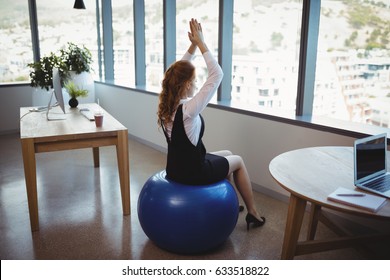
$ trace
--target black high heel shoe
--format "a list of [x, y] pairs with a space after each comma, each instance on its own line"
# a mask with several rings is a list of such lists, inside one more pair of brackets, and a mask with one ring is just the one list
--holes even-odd
[[262, 220], [258, 220], [256, 217], [249, 213], [246, 216], [246, 220], [245, 218], [247, 225], [247, 231], [249, 231], [250, 224], [253, 224], [254, 227], [258, 227], [263, 226], [266, 220], [265, 217], [261, 217]]

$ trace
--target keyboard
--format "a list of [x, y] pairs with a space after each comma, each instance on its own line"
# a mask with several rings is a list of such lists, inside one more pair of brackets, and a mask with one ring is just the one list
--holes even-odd
[[79, 109], [80, 113], [89, 120], [92, 121], [94, 121], [94, 114], [87, 108], [83, 108]]
[[386, 174], [386, 175], [373, 180], [369, 182], [364, 184], [367, 187], [376, 191], [383, 192], [390, 190], [390, 174]]

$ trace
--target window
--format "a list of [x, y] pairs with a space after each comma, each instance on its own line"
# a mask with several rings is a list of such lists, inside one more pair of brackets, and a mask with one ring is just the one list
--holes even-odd
[[29, 70], [27, 64], [33, 61], [33, 56], [30, 25], [29, 18], [28, 2], [24, 0], [15, 0], [13, 1], [7, 1], [7, 4], [2, 4], [0, 11], [0, 83], [18, 82], [25, 81], [29, 81]]
[[[255, 1], [234, 1], [233, 33], [232, 84], [232, 100], [242, 103], [251, 104], [258, 104], [260, 108], [265, 107], [286, 112], [294, 116], [296, 104], [299, 54], [302, 5], [302, 1], [272, 1], [259, 0]], [[269, 91], [275, 92], [277, 87], [277, 93], [270, 96]], [[235, 91], [237, 85], [240, 85], [240, 92]], [[239, 79], [244, 76], [245, 84]], [[266, 95], [267, 102], [263, 101]]]
[[[168, 60], [180, 59], [191, 43], [188, 39], [189, 21], [192, 17], [198, 18], [203, 26], [205, 39], [212, 54], [217, 57], [219, 53], [224, 70], [231, 65], [231, 76], [224, 78], [222, 101], [231, 101], [232, 106], [254, 108], [257, 112], [266, 107], [266, 112], [276, 115], [295, 116], [298, 101], [297, 113], [314, 115], [390, 128], [390, 20], [389, 5], [385, 1], [347, 0], [280, 0], [276, 1], [262, 0], [238, 1], [200, 0], [165, 1], [170, 14], [176, 6], [176, 42], [169, 40], [176, 48], [176, 53], [171, 49]], [[113, 51], [107, 46], [105, 55], [112, 54], [114, 58], [107, 57], [107, 61], [113, 62], [114, 73], [112, 76], [112, 64], [106, 63], [110, 75], [106, 78], [120, 85], [134, 87], [137, 79], [137, 86], [159, 93], [164, 70], [164, 49], [163, 0], [148, 0], [140, 1], [118, 0], [104, 1], [84, 0], [87, 10], [73, 10], [73, 2], [57, 0], [38, 0], [37, 5], [40, 56], [55, 52], [69, 42], [85, 45], [92, 51], [95, 78], [99, 78], [98, 41], [97, 34], [101, 35], [101, 43], [113, 41]], [[0, 83], [20, 81], [29, 81], [29, 70], [26, 64], [33, 61], [33, 49], [39, 46], [32, 46], [28, 6], [28, 1], [8, 0], [0, 12]], [[310, 47], [302, 52], [307, 54], [306, 69], [307, 80], [304, 76], [299, 86], [302, 95], [297, 96], [302, 12], [304, 4], [315, 8], [315, 15], [321, 5], [317, 54]], [[229, 40], [230, 25], [229, 18], [233, 12], [232, 58], [230, 62], [230, 47], [218, 49], [219, 29], [219, 3], [223, 3], [224, 27], [221, 38]], [[207, 70], [199, 50], [194, 61], [199, 86], [203, 83], [207, 75]], [[107, 37], [103, 40], [102, 23], [97, 24], [96, 3], [103, 5], [106, 9], [99, 8], [100, 18], [105, 10], [104, 21], [110, 21], [112, 16], [112, 35], [110, 28], [104, 27]], [[134, 22], [134, 4], [141, 4], [135, 8], [145, 10], [145, 27], [142, 18]], [[310, 22], [309, 38], [309, 42], [316, 41], [317, 24]], [[145, 36], [134, 42], [134, 30], [138, 27], [145, 31]], [[135, 61], [135, 42], [140, 54]], [[108, 6], [111, 1], [112, 15], [108, 15]], [[172, 39], [175, 34], [168, 34]], [[315, 66], [316, 72], [310, 71]]]
[[112, 0], [112, 20], [113, 38], [114, 60], [114, 78], [116, 84], [131, 86], [135, 86], [135, 71], [134, 67], [135, 63], [134, 56], [134, 31], [133, 8], [132, 1], [124, 0]]
[[93, 62], [93, 75], [98, 76], [97, 39], [96, 16], [96, 5], [94, 0], [83, 0], [87, 9], [73, 9], [73, 2], [58, 0], [48, 0], [46, 1], [36, 1], [37, 9], [39, 35], [40, 51], [41, 56], [49, 55], [50, 52], [57, 52], [69, 42], [75, 43], [77, 45], [83, 45], [91, 51]]
[[389, 6], [382, 1], [362, 1], [322, 0], [320, 22], [313, 111], [313, 115], [319, 115], [352, 122], [371, 124], [384, 127], [389, 127], [390, 121], [385, 113], [390, 113], [390, 19]]
[[259, 95], [265, 97], [265, 96], [269, 96], [269, 90], [267, 89], [259, 89]]
[[161, 86], [161, 82], [163, 78], [164, 70], [164, 47], [163, 42], [164, 38], [163, 29], [163, 0], [145, 0], [145, 38], [146, 70], [146, 83], [149, 88], [157, 88], [156, 91], [159, 92]]

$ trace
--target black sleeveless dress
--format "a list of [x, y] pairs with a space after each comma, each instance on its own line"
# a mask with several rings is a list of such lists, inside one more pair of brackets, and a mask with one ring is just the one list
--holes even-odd
[[163, 128], [168, 145], [167, 165], [166, 166], [167, 178], [180, 183], [192, 185], [202, 185], [215, 183], [227, 177], [229, 169], [229, 164], [226, 158], [224, 157], [206, 153], [206, 149], [202, 141], [204, 130], [204, 119], [200, 116], [202, 124], [198, 142], [196, 146], [191, 143], [186, 134], [184, 126], [183, 117], [182, 105], [179, 105], [175, 116], [170, 140], [164, 127]]

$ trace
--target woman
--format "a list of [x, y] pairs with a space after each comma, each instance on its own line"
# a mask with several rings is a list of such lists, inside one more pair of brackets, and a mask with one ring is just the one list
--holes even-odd
[[[241, 157], [233, 154], [229, 151], [222, 151], [211, 153], [207, 153], [202, 141], [204, 129], [204, 121], [200, 114], [214, 95], [221, 82], [223, 75], [222, 69], [209, 51], [204, 41], [201, 24], [191, 18], [188, 36], [191, 44], [183, 59], [172, 64], [166, 72], [162, 84], [158, 110], [158, 123], [163, 129], [168, 145], [168, 151], [166, 172], [168, 178], [181, 183], [194, 185], [201, 184], [210, 184], [231, 176], [232, 173], [235, 184], [244, 201], [248, 211], [246, 218], [248, 231], [250, 224], [261, 227], [265, 222], [265, 218], [260, 216], [255, 206], [251, 184], [245, 165]], [[195, 69], [191, 61], [197, 48], [199, 48], [206, 63], [209, 77], [195, 96], [196, 85]]]

